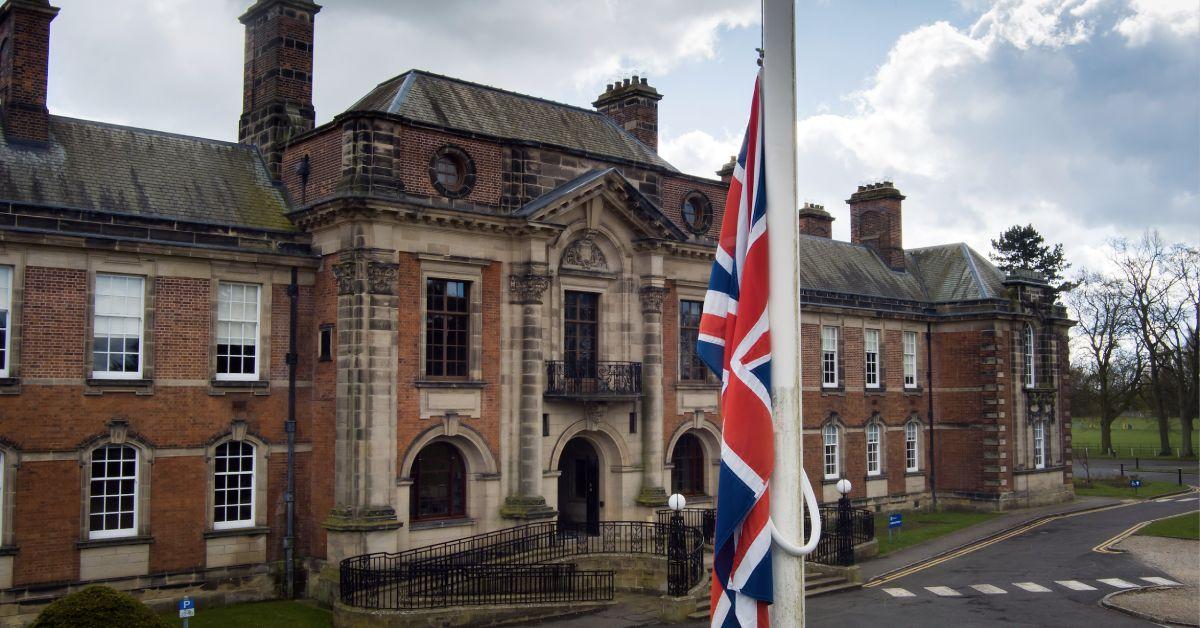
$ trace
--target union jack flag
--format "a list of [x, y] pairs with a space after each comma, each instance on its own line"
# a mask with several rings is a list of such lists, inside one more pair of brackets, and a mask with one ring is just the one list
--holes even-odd
[[697, 349], [703, 362], [722, 378], [721, 411], [723, 419], [721, 462], [718, 493], [711, 607], [711, 627], [769, 626], [768, 607], [774, 598], [771, 565], [771, 528], [769, 524], [769, 481], [774, 465], [774, 439], [772, 422], [770, 330], [767, 312], [768, 292], [768, 257], [765, 185], [763, 171], [763, 133], [759, 83], [762, 75], [755, 82], [749, 124], [729, 188], [718, 246], [701, 319]]

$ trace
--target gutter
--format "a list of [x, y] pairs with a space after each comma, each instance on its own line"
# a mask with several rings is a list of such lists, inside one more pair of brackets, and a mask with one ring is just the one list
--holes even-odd
[[927, 321], [926, 325], [927, 363], [927, 411], [929, 426], [929, 445], [928, 449], [930, 476], [930, 488], [933, 508], [936, 512], [938, 503], [936, 485], [936, 431], [934, 427], [934, 408], [932, 378], [933, 371], [932, 352], [932, 323]]

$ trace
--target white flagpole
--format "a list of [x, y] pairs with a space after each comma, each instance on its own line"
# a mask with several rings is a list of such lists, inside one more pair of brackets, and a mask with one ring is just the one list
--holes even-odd
[[[801, 400], [799, 360], [800, 314], [798, 295], [798, 211], [796, 179], [796, 132], [795, 15], [794, 0], [763, 0], [764, 57], [762, 91], [764, 114], [764, 154], [768, 216], [770, 283], [768, 309], [771, 325], [773, 423], [775, 431], [775, 465], [771, 483], [771, 516], [777, 531], [788, 540], [803, 538], [801, 485], [802, 463]], [[773, 543], [774, 604], [771, 608], [772, 625], [781, 628], [804, 626], [803, 558], [790, 555]]]

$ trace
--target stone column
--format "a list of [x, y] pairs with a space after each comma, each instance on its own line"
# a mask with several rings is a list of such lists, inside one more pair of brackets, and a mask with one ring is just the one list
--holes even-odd
[[528, 273], [510, 275], [510, 295], [513, 303], [520, 305], [522, 316], [520, 390], [519, 403], [518, 468], [518, 489], [516, 494], [507, 496], [500, 512], [503, 517], [517, 519], [542, 519], [556, 516], [558, 511], [548, 506], [542, 492], [542, 475], [543, 471], [541, 425], [543, 391], [542, 386], [542, 372], [544, 368], [542, 345], [542, 295], [550, 284], [550, 276], [541, 274]]
[[394, 252], [373, 249], [355, 249], [344, 252], [332, 269], [338, 284], [338, 337], [334, 509], [323, 524], [327, 531], [327, 559], [333, 564], [345, 557], [380, 551], [396, 552], [399, 523], [395, 509], [397, 450], [396, 424], [397, 350], [397, 314], [396, 277], [398, 265], [391, 261]]
[[637, 503], [647, 506], [660, 506], [667, 503], [663, 480], [663, 368], [662, 345], [662, 305], [667, 292], [667, 288], [646, 284], [639, 291], [643, 316], [642, 408], [642, 448], [643, 480]]

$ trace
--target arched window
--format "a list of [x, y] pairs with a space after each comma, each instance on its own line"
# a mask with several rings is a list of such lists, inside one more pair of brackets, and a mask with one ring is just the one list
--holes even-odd
[[255, 525], [255, 445], [245, 441], [230, 441], [217, 446], [214, 457], [213, 528], [217, 530], [250, 527]]
[[825, 479], [836, 479], [840, 477], [840, 461], [839, 457], [840, 429], [836, 424], [830, 423], [825, 425], [822, 431], [823, 437], [823, 471]]
[[1046, 461], [1047, 457], [1046, 452], [1045, 421], [1041, 420], [1033, 422], [1033, 446], [1034, 468], [1043, 470], [1046, 466]]
[[464, 461], [460, 452], [452, 445], [442, 442], [435, 442], [423, 448], [417, 456], [412, 467], [412, 484], [410, 492], [410, 519], [417, 520], [465, 517], [466, 489]]
[[873, 421], [867, 424], [866, 435], [867, 473], [868, 476], [881, 475], [881, 429], [879, 423]]
[[915, 421], [910, 421], [905, 426], [905, 464], [906, 472], [915, 472], [919, 470], [919, 447], [920, 425]]
[[110, 444], [93, 449], [90, 459], [88, 525], [89, 538], [94, 539], [112, 538], [136, 535], [138, 522], [138, 451], [133, 446]]
[[686, 495], [705, 495], [704, 472], [704, 456], [702, 447], [698, 438], [691, 434], [684, 434], [679, 439], [675, 446], [672, 456], [672, 491]]
[[1034, 354], [1035, 348], [1034, 333], [1031, 325], [1026, 324], [1024, 328], [1023, 337], [1023, 376], [1025, 387], [1034, 387], [1036, 379]]

